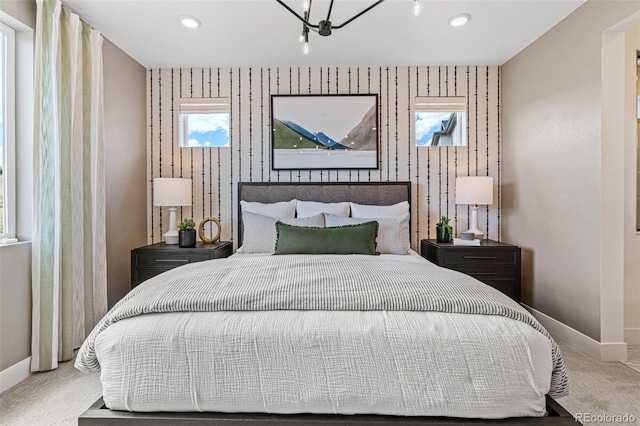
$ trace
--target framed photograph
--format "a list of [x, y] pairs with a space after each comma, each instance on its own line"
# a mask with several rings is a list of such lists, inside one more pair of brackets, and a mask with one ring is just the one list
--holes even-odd
[[379, 164], [378, 157], [378, 95], [373, 94], [357, 95], [271, 95], [272, 163], [272, 170], [357, 169], [377, 169]]

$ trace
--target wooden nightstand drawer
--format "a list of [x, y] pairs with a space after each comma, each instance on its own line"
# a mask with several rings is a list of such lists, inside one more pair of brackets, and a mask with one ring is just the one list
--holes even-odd
[[143, 251], [136, 256], [137, 260], [137, 266], [142, 267], [155, 267], [171, 269], [189, 263], [202, 261], [210, 259], [210, 254], [206, 252], [176, 253], [172, 252], [161, 253], [155, 252], [145, 252]]
[[521, 251], [519, 247], [491, 240], [484, 240], [481, 245], [472, 247], [456, 245], [449, 243], [440, 243], [434, 240], [421, 240], [421, 255], [436, 265], [461, 272], [473, 277], [493, 287], [517, 301], [520, 302], [521, 264]]
[[516, 250], [478, 250], [475, 248], [458, 248], [454, 250], [448, 250], [443, 253], [443, 262], [442, 266], [448, 265], [471, 264], [516, 264]]
[[515, 300], [519, 300], [518, 286], [516, 286], [516, 282], [512, 281], [495, 281], [487, 280], [489, 281], [481, 280], [486, 284], [505, 294]]
[[135, 278], [136, 282], [140, 283], [145, 281], [155, 276], [170, 270], [174, 268], [163, 269], [155, 268], [137, 268]]
[[194, 248], [181, 248], [176, 245], [167, 245], [163, 243], [158, 243], [135, 249], [131, 251], [131, 287], [134, 287], [146, 280], [169, 270], [191, 263], [204, 261], [212, 259], [225, 258], [232, 254], [232, 246], [231, 242], [222, 241], [210, 244], [198, 242]]
[[465, 264], [463, 265], [446, 265], [450, 269], [459, 271], [478, 279], [482, 281], [493, 280], [502, 280], [506, 279], [511, 280], [515, 280], [517, 271], [515, 265], [509, 266], [474, 265]]

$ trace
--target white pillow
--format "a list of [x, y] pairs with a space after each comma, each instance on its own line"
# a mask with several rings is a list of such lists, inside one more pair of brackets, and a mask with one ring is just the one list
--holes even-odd
[[308, 201], [303, 201], [299, 200], [296, 205], [297, 217], [300, 218], [315, 216], [315, 215], [325, 213], [337, 216], [345, 217], [349, 217], [350, 209], [350, 202], [327, 203]]
[[372, 221], [377, 221], [379, 225], [378, 234], [376, 241], [377, 245], [376, 250], [382, 254], [394, 254], [405, 255], [409, 254], [410, 246], [409, 223], [409, 212], [400, 217], [394, 218], [348, 218], [329, 215], [325, 215], [325, 226], [328, 228], [349, 225], [359, 224]]
[[408, 213], [409, 213], [409, 204], [406, 200], [397, 204], [385, 206], [375, 205], [365, 205], [353, 203], [350, 203], [351, 211], [351, 217], [358, 218], [396, 218]]
[[243, 246], [236, 251], [239, 253], [245, 254], [252, 253], [274, 253], [277, 238], [276, 223], [279, 220], [285, 224], [304, 227], [324, 227], [324, 218], [322, 214], [307, 218], [297, 218], [279, 219], [249, 212], [243, 210]]
[[242, 212], [249, 212], [278, 219], [293, 218], [295, 217], [296, 207], [296, 200], [294, 199], [290, 201], [271, 203], [249, 202], [244, 200], [240, 201]]

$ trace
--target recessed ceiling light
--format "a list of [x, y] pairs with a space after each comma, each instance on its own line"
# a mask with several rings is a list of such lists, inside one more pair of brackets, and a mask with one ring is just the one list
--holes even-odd
[[459, 27], [464, 25], [471, 19], [471, 15], [467, 13], [463, 13], [455, 15], [448, 20], [449, 25], [453, 27]]
[[201, 24], [200, 20], [190, 15], [180, 15], [179, 18], [180, 23], [185, 27], [190, 29], [194, 29], [198, 28]]

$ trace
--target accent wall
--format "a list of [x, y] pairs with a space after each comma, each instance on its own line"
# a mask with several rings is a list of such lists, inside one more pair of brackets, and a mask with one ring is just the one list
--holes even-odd
[[[157, 177], [182, 177], [192, 179], [192, 204], [178, 209], [178, 218], [193, 217], [197, 224], [205, 217], [214, 216], [222, 221], [222, 239], [235, 241], [237, 234], [237, 185], [238, 181], [269, 182], [335, 182], [412, 181], [412, 248], [417, 249], [421, 238], [435, 238], [435, 225], [441, 215], [450, 217], [456, 235], [468, 228], [469, 206], [455, 204], [455, 177], [472, 175], [493, 176], [495, 185], [493, 205], [480, 207], [479, 222], [490, 238], [498, 241], [500, 233], [500, 68], [493, 66], [448, 66], [406, 67], [337, 67], [207, 68], [153, 69], [147, 71], [148, 120], [147, 173], [148, 243], [161, 242], [168, 225], [168, 209], [153, 206], [153, 179]], [[379, 94], [379, 170], [316, 170], [272, 171], [270, 144], [270, 94]], [[414, 102], [416, 96], [463, 96], [467, 98], [467, 123], [468, 145], [461, 147], [417, 147], [413, 136]], [[231, 98], [230, 148], [178, 148], [177, 106], [180, 97], [227, 97]]]

